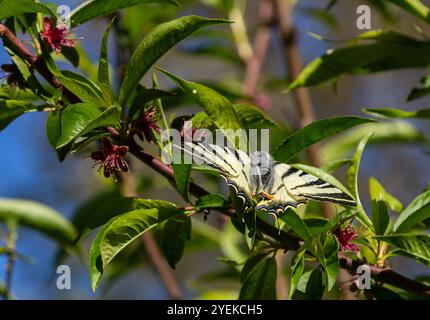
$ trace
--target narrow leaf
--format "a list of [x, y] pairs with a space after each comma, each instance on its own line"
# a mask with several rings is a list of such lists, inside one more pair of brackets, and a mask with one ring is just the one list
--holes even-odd
[[374, 122], [374, 120], [352, 116], [348, 116], [346, 117], [338, 117], [319, 120], [312, 123], [290, 135], [287, 139], [283, 141], [274, 154], [275, 159], [282, 162], [287, 162], [295, 155], [301, 151], [315, 143], [320, 141], [345, 130], [352, 127], [366, 123]]
[[165, 224], [163, 231], [163, 236], [161, 244], [161, 248], [171, 268], [175, 269], [176, 265], [180, 260], [184, 252], [185, 242], [191, 239], [191, 217], [179, 217], [168, 220]]
[[430, 109], [423, 109], [416, 111], [406, 111], [398, 109], [390, 108], [370, 109], [364, 108], [363, 111], [364, 112], [371, 115], [383, 118], [430, 118]]
[[427, 265], [430, 266], [430, 235], [425, 235], [397, 234], [398, 235], [382, 236], [378, 236], [374, 238], [380, 240], [390, 243], [400, 249], [408, 256], [414, 258], [418, 261]]
[[119, 98], [119, 103], [122, 107], [127, 103], [128, 99], [136, 86], [152, 65], [173, 46], [196, 31], [214, 24], [226, 23], [228, 21], [221, 19], [211, 19], [195, 16], [185, 16], [159, 25], [148, 33], [131, 56], [120, 91]]
[[72, 224], [67, 221], [61, 214], [49, 207], [33, 201], [17, 199], [6, 199], [2, 198], [0, 201], [0, 221], [15, 220], [20, 225], [34, 229], [43, 233], [55, 240], [64, 245], [71, 244], [75, 239], [77, 235], [76, 231]]
[[241, 289], [239, 296], [239, 300], [272, 300], [276, 299], [276, 286], [277, 268], [276, 261], [274, 258], [270, 258], [260, 262], [254, 269], [247, 278]]
[[418, 223], [430, 217], [430, 190], [428, 190], [417, 197], [403, 210], [398, 218], [394, 224], [393, 231], [397, 233], [404, 232], [408, 230]]
[[75, 26], [86, 22], [95, 18], [107, 15], [124, 8], [142, 4], [161, 3], [172, 3], [176, 4], [176, 2], [172, 0], [120, 0], [122, 1], [114, 0], [88, 0], [76, 8], [71, 14], [72, 25]]
[[151, 209], [142, 209], [134, 210], [116, 217], [110, 223], [100, 241], [100, 249], [104, 267], [123, 249], [134, 240], [149, 230], [161, 223], [171, 218], [176, 218], [184, 215], [180, 209], [164, 211], [157, 208], [153, 208]]
[[113, 101], [113, 94], [110, 83], [108, 55], [108, 44], [109, 32], [114, 22], [114, 19], [112, 19], [103, 35], [102, 43], [100, 51], [100, 55], [98, 71], [98, 83], [100, 87], [101, 92], [106, 105], [112, 105]]

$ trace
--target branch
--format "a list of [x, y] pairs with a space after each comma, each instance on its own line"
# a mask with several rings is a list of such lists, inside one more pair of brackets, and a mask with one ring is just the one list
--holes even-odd
[[258, 82], [270, 42], [270, 27], [274, 22], [275, 15], [274, 14], [274, 8], [272, 0], [261, 0], [259, 4], [259, 26], [256, 33], [253, 48], [254, 48], [252, 54], [244, 61], [246, 65], [243, 88], [244, 94], [254, 100], [258, 99], [258, 94], [257, 90]]
[[13, 222], [8, 223], [7, 238], [7, 260], [5, 268], [6, 273], [5, 282], [5, 299], [11, 299], [12, 295], [11, 292], [12, 288], [13, 270], [15, 265], [16, 257], [16, 252], [15, 252], [17, 232], [15, 223]]

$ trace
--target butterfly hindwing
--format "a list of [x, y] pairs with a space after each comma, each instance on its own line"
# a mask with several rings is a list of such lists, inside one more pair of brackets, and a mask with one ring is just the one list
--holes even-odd
[[327, 182], [313, 175], [285, 164], [277, 163], [275, 166], [275, 174], [280, 174], [288, 193], [294, 198], [298, 200], [309, 199], [320, 201], [326, 201], [349, 206], [355, 206], [356, 204], [355, 200], [350, 196], [338, 188]]

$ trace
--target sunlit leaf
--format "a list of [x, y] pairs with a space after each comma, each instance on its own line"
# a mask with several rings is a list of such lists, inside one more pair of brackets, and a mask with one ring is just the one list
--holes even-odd
[[191, 34], [198, 30], [216, 24], [229, 22], [222, 19], [211, 19], [195, 16], [185, 16], [180, 18], [161, 24], [148, 33], [139, 45], [130, 58], [120, 91], [119, 98], [119, 102], [121, 106], [125, 105], [135, 87], [153, 64], [173, 46]]
[[354, 126], [366, 123], [373, 122], [373, 120], [369, 119], [352, 116], [347, 117], [338, 117], [325, 119], [316, 121], [297, 131], [291, 135], [279, 146], [274, 155], [275, 159], [282, 162], [287, 162], [292, 157], [301, 151], [313, 144], [324, 139], [343, 131]]
[[417, 197], [402, 211], [397, 219], [394, 224], [393, 231], [399, 233], [404, 232], [408, 230], [418, 223], [430, 217], [430, 190], [428, 190]]
[[30, 200], [12, 199], [6, 199], [2, 198], [0, 201], [0, 220], [5, 221], [12, 220], [16, 221], [19, 225], [31, 228], [41, 232], [64, 245], [71, 244], [75, 239], [77, 235], [76, 231], [72, 224], [65, 219], [60, 213], [47, 206]]
[[84, 23], [95, 18], [107, 15], [114, 12], [124, 8], [142, 4], [159, 3], [172, 3], [176, 4], [176, 1], [170, 0], [123, 0], [119, 1], [115, 0], [88, 0], [76, 8], [71, 14], [71, 19], [74, 26], [80, 24]]
[[245, 281], [241, 289], [239, 297], [240, 300], [272, 300], [276, 299], [276, 288], [277, 266], [275, 258], [268, 258], [268, 259], [261, 261], [253, 270], [249, 275]]

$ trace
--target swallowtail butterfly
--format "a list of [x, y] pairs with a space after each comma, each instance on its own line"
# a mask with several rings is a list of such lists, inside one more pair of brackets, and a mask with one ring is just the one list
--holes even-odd
[[183, 147], [176, 147], [185, 151], [193, 156], [193, 161], [197, 160], [217, 170], [220, 174], [235, 191], [238, 197], [243, 200], [245, 212], [254, 206], [253, 197], [260, 195], [260, 200], [255, 207], [255, 209], [277, 214], [285, 212], [288, 207], [295, 208], [304, 203], [309, 199], [320, 201], [326, 201], [348, 206], [356, 206], [354, 199], [343, 191], [322, 179], [286, 164], [273, 161], [268, 153], [258, 152], [249, 155], [243, 151], [206, 143], [185, 142]]

